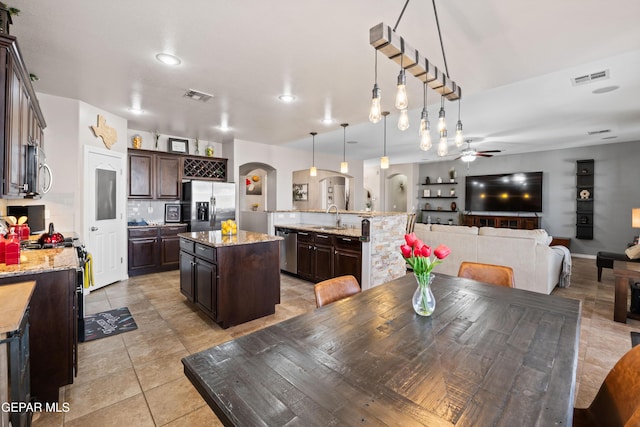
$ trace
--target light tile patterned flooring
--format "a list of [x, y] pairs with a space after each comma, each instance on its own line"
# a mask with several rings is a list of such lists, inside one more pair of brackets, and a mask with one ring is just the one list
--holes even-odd
[[[87, 314], [128, 306], [138, 325], [138, 330], [79, 345], [79, 374], [72, 385], [61, 389], [61, 401], [69, 403], [69, 413], [44, 413], [35, 418], [34, 427], [70, 426], [220, 426], [218, 420], [184, 375], [180, 359], [187, 355], [284, 320], [315, 308], [312, 284], [282, 274], [281, 301], [274, 315], [223, 330], [190, 305], [180, 293], [178, 272], [167, 272], [136, 277], [109, 286], [87, 296]], [[573, 258], [572, 287], [554, 290], [554, 294], [583, 300], [577, 385], [576, 406], [588, 406], [605, 376], [618, 359], [631, 347], [629, 331], [640, 331], [640, 321], [629, 320], [627, 325], [612, 322], [614, 281], [611, 270], [605, 270], [601, 284], [596, 281], [595, 259]]]

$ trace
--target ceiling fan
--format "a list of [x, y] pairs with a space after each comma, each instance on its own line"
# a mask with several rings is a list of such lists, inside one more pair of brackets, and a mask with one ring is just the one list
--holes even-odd
[[494, 156], [491, 153], [498, 153], [503, 150], [492, 150], [478, 151], [470, 147], [471, 140], [466, 140], [467, 144], [467, 148], [463, 149], [458, 157], [457, 156], [454, 160], [460, 159], [464, 162], [468, 163], [474, 161], [476, 157], [490, 157]]

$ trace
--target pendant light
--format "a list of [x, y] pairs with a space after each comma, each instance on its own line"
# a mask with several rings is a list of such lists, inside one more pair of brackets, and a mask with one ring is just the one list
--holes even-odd
[[447, 130], [445, 129], [440, 132], [440, 139], [438, 145], [437, 151], [437, 155], [441, 157], [448, 155], [448, 151]]
[[386, 154], [386, 140], [387, 130], [386, 132], [387, 117], [389, 114], [388, 110], [381, 113], [381, 115], [384, 116], [384, 129], [383, 150], [383, 155], [380, 160], [380, 168], [383, 169], [388, 169], [389, 167], [389, 159]]
[[398, 128], [400, 131], [404, 131], [409, 128], [409, 120], [408, 113], [407, 109], [402, 109], [400, 115], [398, 122]]
[[381, 91], [377, 83], [377, 55], [378, 51], [375, 49], [375, 77], [373, 91], [372, 100], [369, 117], [370, 122], [375, 124], [380, 121], [381, 117]]
[[342, 123], [341, 126], [342, 126], [344, 130], [343, 149], [343, 160], [340, 165], [340, 172], [343, 173], [348, 173], [348, 164], [346, 161], [346, 127], [350, 124], [346, 123]]
[[313, 177], [317, 176], [317, 169], [315, 166], [315, 137], [317, 134], [317, 132], [309, 132], [312, 136], [312, 165], [310, 169], [310, 176]]
[[406, 89], [406, 76], [405, 71], [403, 65], [403, 56], [401, 56], [401, 69], [398, 76], [397, 83], [397, 89], [395, 103], [395, 107], [399, 110], [404, 110], [408, 108], [408, 99]]
[[458, 102], [458, 119], [456, 127], [455, 142], [456, 147], [460, 147], [462, 146], [464, 142], [463, 137], [463, 127], [462, 123], [460, 119], [460, 106], [461, 100], [459, 97]]
[[424, 151], [429, 150], [432, 146], [432, 142], [430, 132], [430, 123], [428, 119], [427, 100], [427, 86], [426, 81], [423, 85], [424, 92], [423, 99], [423, 108], [421, 116], [420, 128], [419, 132], [420, 140], [420, 149]]
[[444, 107], [444, 98], [445, 97], [441, 96], [441, 107], [439, 111], [438, 130], [440, 133], [444, 130], [446, 130], [445, 110]]

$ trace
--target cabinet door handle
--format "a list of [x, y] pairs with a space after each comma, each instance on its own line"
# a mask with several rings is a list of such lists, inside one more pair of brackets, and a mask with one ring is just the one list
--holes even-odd
[[341, 238], [341, 240], [346, 242], [350, 242], [353, 240], [349, 238]]

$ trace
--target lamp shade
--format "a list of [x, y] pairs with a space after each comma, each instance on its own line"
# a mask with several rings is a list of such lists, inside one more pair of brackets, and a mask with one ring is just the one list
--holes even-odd
[[633, 208], [632, 211], [632, 227], [635, 228], [640, 228], [640, 208]]

